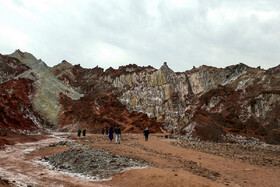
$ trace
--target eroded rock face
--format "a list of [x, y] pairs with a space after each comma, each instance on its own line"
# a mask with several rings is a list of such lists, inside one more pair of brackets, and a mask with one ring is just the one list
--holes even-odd
[[130, 69], [120, 76], [114, 77], [109, 74], [101, 78], [102, 81], [107, 83], [118, 89], [121, 93], [118, 98], [120, 102], [127, 106], [130, 111], [137, 111], [145, 113], [151, 118], [166, 123], [165, 128], [172, 131], [184, 123], [185, 98], [192, 94], [189, 84], [188, 77], [184, 74], [176, 74], [165, 64], [158, 70], [150, 67]]
[[14, 58], [9, 58], [11, 57], [4, 56], [0, 54], [0, 84], [14, 78], [15, 77], [20, 74], [24, 72], [29, 69], [28, 66], [25, 65], [21, 63], [18, 59]]
[[10, 80], [4, 83], [0, 84], [1, 89], [0, 90], [0, 124], [1, 130], [12, 130], [18, 132], [25, 132], [35, 130], [42, 128], [43, 121], [37, 113], [33, 109], [31, 101], [35, 91], [33, 85], [33, 80], [21, 78], [17, 80]]
[[[156, 120], [149, 118], [145, 113], [129, 111], [117, 98], [120, 93], [120, 91], [107, 82], [99, 80], [103, 77], [104, 72], [103, 69], [97, 67], [92, 69], [84, 69], [78, 65], [70, 67], [68, 62], [64, 62], [54, 67], [52, 71], [59, 79], [73, 87], [75, 89], [84, 94], [82, 98], [77, 100], [73, 100], [62, 93], [60, 97], [61, 112], [59, 120], [59, 126], [68, 130], [71, 129], [75, 130], [79, 128], [84, 128], [91, 129], [91, 131], [100, 133], [105, 126], [114, 126], [119, 125], [123, 132], [142, 132], [147, 126], [150, 127], [151, 132], [160, 132], [161, 123], [156, 122]], [[121, 74], [121, 72], [114, 72], [110, 72], [115, 75]], [[110, 69], [106, 72], [110, 71]]]
[[33, 110], [32, 101], [33, 97], [36, 92], [36, 88], [34, 86], [34, 81], [26, 78], [18, 78], [20, 75], [25, 73], [31, 69], [22, 63], [18, 59], [5, 56], [0, 54], [0, 121], [1, 133], [9, 133], [12, 131], [18, 133], [24, 133], [40, 129], [44, 123], [41, 117]]
[[[104, 72], [102, 69], [95, 68], [92, 73], [86, 73], [79, 65], [71, 70], [56, 71], [64, 82], [74, 85], [85, 93], [90, 93], [96, 98], [103, 98], [99, 101], [96, 99], [93, 103], [92, 108], [98, 108], [102, 106], [109, 109], [109, 105], [96, 105], [105, 100], [104, 96], [100, 97], [100, 93], [107, 93], [107, 96], [116, 102], [116, 97], [130, 111], [141, 112], [147, 114], [150, 118], [165, 123], [164, 128], [175, 134], [181, 135], [186, 138], [215, 141], [234, 141], [234, 137], [252, 137], [259, 140], [271, 143], [278, 143], [278, 119], [274, 113], [279, 103], [278, 97], [279, 81], [277, 77], [277, 68], [273, 68], [267, 71], [257, 68], [251, 68], [243, 64], [240, 64], [223, 68], [225, 69], [203, 66], [181, 73], [174, 73], [165, 62], [159, 70], [151, 67], [139, 67], [135, 65], [123, 66], [116, 70], [110, 68]], [[85, 78], [78, 78], [78, 71]], [[66, 67], [73, 68], [66, 64], [65, 64]], [[60, 73], [64, 71], [68, 73]]]
[[164, 129], [186, 139], [234, 142], [236, 138], [252, 139], [269, 143], [280, 144], [279, 134], [280, 124], [279, 115], [280, 87], [279, 66], [266, 70], [259, 68], [251, 68], [243, 64], [220, 68], [203, 66], [179, 73], [173, 72], [165, 62], [159, 70], [152, 67], [140, 67], [134, 64], [126, 66], [122, 66], [118, 69], [109, 68], [105, 71], [101, 68], [86, 69], [78, 65], [74, 66], [65, 61], [50, 69], [43, 61], [36, 59], [33, 55], [17, 51], [9, 57], [0, 55], [0, 66], [6, 71], [0, 71], [2, 84], [12, 80], [17, 81], [21, 79], [33, 81], [33, 94], [30, 98], [34, 112], [41, 116], [47, 123], [54, 124], [67, 131], [85, 127], [99, 133], [103, 127], [120, 125], [124, 132], [141, 132], [146, 126], [150, 127], [151, 132], [159, 132]]
[[140, 111], [148, 114], [150, 118], [154, 118], [165, 122], [165, 128], [169, 131], [175, 134], [181, 134], [185, 138], [215, 141], [235, 141], [233, 137], [250, 137], [266, 142], [279, 144], [279, 118], [275, 112], [279, 106], [279, 86], [280, 84], [277, 73], [279, 68], [272, 68], [267, 71], [257, 68], [251, 68], [243, 64], [234, 65], [223, 69], [205, 66], [203, 66], [181, 73], [174, 73], [165, 63], [159, 70], [153, 69], [143, 69], [140, 71], [135, 71], [137, 68], [127, 71], [119, 76], [104, 75], [101, 80], [112, 85], [120, 91], [118, 99], [132, 111]]
[[[242, 74], [234, 80], [224, 85], [221, 85], [204, 93], [201, 97], [197, 98], [197, 102], [198, 104], [188, 107], [185, 114], [190, 120], [180, 131], [184, 138], [191, 139], [211, 140], [221, 141], [238, 142], [240, 138], [247, 139], [253, 138], [255, 143], [259, 141], [276, 144], [280, 144], [279, 134], [280, 135], [279, 107], [280, 105], [280, 96], [279, 81], [274, 77], [278, 77], [280, 75], [259, 69], [247, 68], [246, 72]], [[215, 134], [215, 138], [211, 136]]]
[[17, 50], [9, 56], [16, 58], [30, 68], [29, 70], [19, 75], [18, 77], [28, 78], [34, 81], [34, 86], [38, 89], [34, 96], [32, 100], [32, 104], [35, 111], [40, 114], [41, 117], [47, 122], [53, 126], [57, 125], [60, 112], [59, 93], [63, 93], [67, 95], [73, 99], [79, 99], [82, 95], [80, 94], [72, 88], [58, 80], [53, 74], [48, 66], [41, 60], [36, 59], [32, 54], [28, 53], [24, 53], [19, 50]]
[[174, 73], [165, 62], [159, 70], [149, 68], [138, 71], [133, 70], [116, 77], [109, 75], [102, 78], [103, 81], [108, 82], [115, 87], [122, 93], [118, 98], [121, 102], [127, 106], [129, 110], [136, 111], [140, 111], [146, 113], [150, 118], [154, 118], [165, 122], [165, 128], [172, 132], [178, 130], [183, 125], [187, 123], [191, 116], [185, 114], [185, 112], [190, 106], [195, 105], [196, 99], [209, 90], [214, 89], [219, 85], [231, 82], [241, 75], [246, 71], [247, 67], [243, 64], [229, 67], [225, 69], [221, 69], [205, 66], [182, 73]]

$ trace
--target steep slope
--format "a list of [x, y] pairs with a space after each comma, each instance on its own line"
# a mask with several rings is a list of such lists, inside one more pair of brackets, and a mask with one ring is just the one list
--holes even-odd
[[[60, 95], [60, 103], [62, 111], [59, 120], [59, 125], [66, 129], [70, 129], [85, 128], [92, 129], [93, 132], [101, 132], [101, 129], [107, 125], [112, 126], [120, 125], [124, 132], [142, 132], [146, 126], [150, 127], [151, 132], [159, 132], [160, 130], [161, 124], [156, 122], [154, 119], [150, 119], [146, 114], [137, 112], [129, 112], [126, 107], [116, 99], [120, 92], [106, 82], [100, 80], [103, 76], [104, 72], [103, 69], [97, 67], [92, 69], [85, 69], [78, 65], [73, 66], [64, 60], [61, 64], [53, 67], [52, 72], [62, 81], [70, 85], [85, 96], [78, 100], [73, 100], [63, 94]], [[118, 72], [121, 76], [122, 71]]]
[[21, 78], [17, 80], [11, 80], [1, 84], [0, 95], [0, 126], [2, 131], [4, 130], [8, 131], [11, 130], [20, 132], [29, 131], [35, 130], [41, 128], [43, 124], [43, 121], [37, 113], [33, 109], [31, 101], [34, 94], [33, 81], [26, 79]]
[[33, 80], [37, 91], [34, 96], [32, 100], [32, 104], [35, 111], [39, 113], [42, 118], [51, 125], [53, 126], [57, 125], [58, 121], [58, 117], [60, 113], [59, 93], [63, 93], [67, 95], [73, 99], [79, 99], [82, 95], [77, 92], [72, 88], [64, 84], [55, 77], [52, 73], [49, 67], [41, 60], [37, 60], [32, 54], [28, 53], [24, 53], [19, 50], [17, 50], [12, 54], [8, 56], [16, 58], [19, 60], [31, 69], [21, 74], [16, 78], [20, 77], [27, 78]]
[[15, 77], [28, 71], [30, 68], [23, 64], [17, 59], [6, 56], [0, 55], [0, 75], [1, 80], [0, 87], [0, 126], [1, 128], [0, 135], [8, 133], [12, 131], [17, 132], [26, 132], [36, 130], [42, 127], [44, 122], [36, 112], [34, 112], [32, 105], [32, 100], [35, 93], [36, 89], [33, 85], [33, 81], [29, 79], [25, 78], [14, 79]]
[[244, 64], [240, 64], [223, 68], [218, 68], [203, 66], [181, 73], [174, 73], [165, 63], [159, 70], [146, 68], [141, 71], [130, 70], [125, 73], [114, 76], [110, 75], [105, 75], [100, 79], [116, 88], [121, 92], [118, 99], [132, 111], [140, 111], [146, 113], [152, 118], [166, 122], [164, 127], [175, 134], [179, 134], [188, 139], [197, 139], [215, 141], [245, 141], [251, 138], [256, 142], [260, 140], [269, 143], [279, 144], [279, 118], [277, 114], [279, 106], [279, 90], [278, 67], [266, 71], [259, 68], [250, 68]]
[[[5, 98], [1, 100], [4, 107], [4, 100], [16, 98], [14, 102], [24, 103], [30, 106], [29, 110], [34, 111], [33, 116], [40, 116], [45, 124], [57, 126], [66, 130], [75, 130], [79, 128], [87, 128], [95, 132], [99, 132], [107, 125], [120, 125], [124, 132], [140, 132], [147, 126], [154, 132], [160, 132], [165, 129], [175, 136], [190, 139], [224, 142], [244, 142], [259, 143], [259, 141], [276, 144], [280, 144], [280, 122], [279, 118], [280, 100], [280, 66], [264, 70], [260, 68], [251, 68], [242, 63], [224, 68], [219, 68], [203, 66], [179, 73], [172, 71], [165, 62], [159, 70], [150, 66], [146, 67], [140, 67], [134, 64], [122, 66], [117, 69], [110, 68], [105, 71], [101, 68], [86, 69], [78, 65], [74, 66], [65, 61], [50, 69], [43, 61], [36, 59], [33, 55], [16, 50], [10, 57], [0, 55], [1, 79], [2, 93]], [[8, 85], [13, 85], [22, 89], [31, 94], [28, 101], [17, 95], [8, 95], [16, 89]], [[18, 86], [25, 81], [28, 88]], [[7, 109], [4, 113], [11, 115]]]
[[14, 78], [15, 77], [20, 74], [28, 70], [29, 68], [29, 67], [21, 63], [18, 59], [14, 58], [9, 58], [11, 57], [4, 56], [0, 54], [0, 84]]
[[106, 74], [102, 77], [102, 81], [107, 83], [118, 89], [121, 93], [118, 98], [121, 102], [127, 106], [129, 110], [134, 111], [138, 111], [146, 113], [149, 117], [165, 123], [165, 128], [171, 131], [177, 128], [184, 123], [184, 119], [185, 99], [187, 97], [192, 93], [189, 89], [189, 84], [188, 78], [183, 74], [177, 74], [172, 71], [167, 65], [167, 63], [163, 63], [165, 64], [158, 70], [151, 67], [143, 68], [139, 72], [136, 68], [132, 69], [127, 67], [126, 73], [116, 77], [111, 74]]
[[245, 72], [240, 76], [224, 85], [220, 85], [217, 87], [206, 92], [196, 100], [197, 104], [188, 107], [185, 114], [191, 120], [181, 129], [180, 133], [184, 138], [191, 139], [199, 139], [211, 141], [242, 141], [240, 142], [250, 141], [257, 144], [259, 140], [269, 143], [280, 144], [280, 122], [279, 118], [280, 100], [280, 90], [279, 73], [275, 72], [262, 70], [258, 68], [249, 68], [247, 67]]
[[159, 70], [146, 68], [141, 71], [129, 71], [131, 72], [115, 77], [110, 75], [106, 75], [101, 79], [115, 87], [122, 93], [118, 98], [121, 102], [127, 106], [130, 110], [143, 112], [148, 114], [150, 118], [155, 118], [158, 120], [165, 121], [165, 128], [172, 132], [178, 130], [183, 125], [187, 123], [190, 117], [185, 115], [185, 111], [190, 105], [194, 105], [196, 101], [201, 95], [209, 90], [216, 88], [220, 84], [226, 84], [244, 73], [246, 66], [242, 64], [224, 69], [221, 69], [204, 66], [184, 73], [174, 73], [165, 62]]

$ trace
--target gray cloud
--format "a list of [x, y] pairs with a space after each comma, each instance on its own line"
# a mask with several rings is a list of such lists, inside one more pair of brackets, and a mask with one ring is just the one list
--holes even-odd
[[12, 53], [16, 48], [33, 53], [37, 57], [43, 59], [48, 65], [53, 66], [65, 59], [74, 64], [80, 64], [84, 67], [93, 67], [97, 65], [104, 68], [112, 67], [116, 68], [121, 65], [132, 63], [140, 65], [150, 65], [159, 68], [165, 60], [174, 71], [185, 71], [193, 66], [208, 65], [222, 67], [242, 62], [255, 67], [260, 65], [265, 68], [273, 67], [279, 64], [280, 60], [278, 53], [280, 46], [279, 38], [280, 34], [280, 3], [276, 0], [267, 1], [261, 0], [252, 2], [248, 0], [224, 1], [211, 0], [207, 1], [182, 0], [146, 1], [131, 1], [127, 0], [113, 1], [68, 1], [62, 0], [55, 3], [47, 0], [36, 3], [26, 0], [16, 0], [12, 1], [2, 1], [0, 9], [0, 53]]

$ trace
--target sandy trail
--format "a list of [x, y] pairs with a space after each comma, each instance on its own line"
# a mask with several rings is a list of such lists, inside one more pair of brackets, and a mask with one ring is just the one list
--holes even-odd
[[[52, 137], [35, 142], [19, 144], [12, 146], [0, 151], [0, 178], [7, 179], [16, 186], [24, 186], [31, 184], [38, 186], [135, 186], [279, 186], [280, 182], [280, 171], [279, 167], [258, 166], [237, 160], [204, 153], [172, 145], [169, 139], [163, 139], [156, 135], [150, 136], [149, 141], [145, 142], [142, 134], [123, 134], [121, 144], [109, 143], [107, 137], [89, 134], [84, 138], [77, 138], [76, 135], [57, 134]], [[49, 155], [67, 150], [71, 146], [49, 147], [49, 144], [63, 140], [64, 138], [70, 139], [78, 144], [88, 146], [114, 154], [124, 156], [149, 163], [153, 167], [142, 169], [133, 169], [122, 172], [114, 176], [112, 180], [97, 182], [77, 177], [54, 170], [50, 170], [45, 166], [34, 161], [33, 159], [43, 156]]]

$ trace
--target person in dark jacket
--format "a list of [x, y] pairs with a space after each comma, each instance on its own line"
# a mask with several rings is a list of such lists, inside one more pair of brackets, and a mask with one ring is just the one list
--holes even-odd
[[102, 134], [104, 138], [105, 128], [102, 128]]
[[110, 143], [112, 142], [114, 130], [113, 127], [110, 127], [109, 131], [109, 135]]
[[86, 129], [84, 129], [83, 131], [83, 135], [85, 138], [86, 134]]
[[109, 129], [109, 127], [107, 123], [106, 130], [106, 135], [108, 135]]
[[118, 124], [115, 128], [116, 140], [116, 145], [119, 141], [119, 145], [120, 143], [121, 130]]
[[81, 129], [78, 129], [78, 133], [77, 134], [79, 138], [81, 134]]
[[147, 126], [146, 128], [143, 133], [144, 133], [145, 139], [145, 141], [148, 141], [148, 136], [150, 132], [149, 131]]

